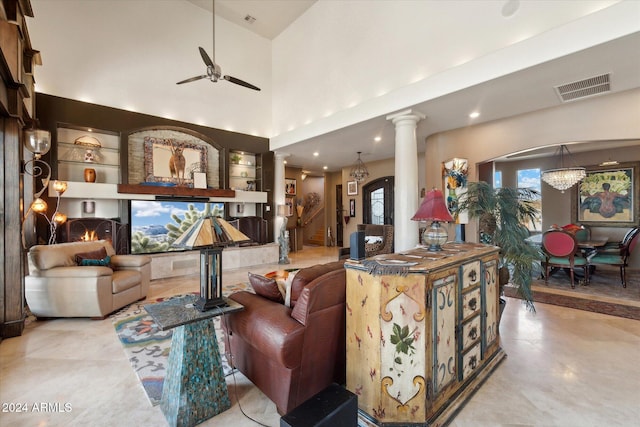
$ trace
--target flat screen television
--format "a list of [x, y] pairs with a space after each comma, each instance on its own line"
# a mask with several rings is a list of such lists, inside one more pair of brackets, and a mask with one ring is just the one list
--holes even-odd
[[225, 217], [225, 204], [220, 202], [166, 201], [153, 201], [131, 200], [130, 204], [131, 250], [131, 254], [154, 253], [185, 250], [183, 248], [173, 247], [172, 243], [192, 224], [199, 218], [209, 212], [214, 216]]

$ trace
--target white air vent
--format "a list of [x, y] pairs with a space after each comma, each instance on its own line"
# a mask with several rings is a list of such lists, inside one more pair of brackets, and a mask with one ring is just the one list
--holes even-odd
[[563, 102], [567, 102], [608, 92], [611, 90], [610, 81], [610, 74], [603, 74], [601, 75], [574, 82], [556, 86], [555, 89], [558, 95]]
[[253, 24], [256, 20], [256, 18], [248, 14], [244, 17], [244, 20], [250, 24]]

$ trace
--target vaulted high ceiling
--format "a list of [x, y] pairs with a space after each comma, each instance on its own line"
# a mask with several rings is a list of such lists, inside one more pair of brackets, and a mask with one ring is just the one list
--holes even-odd
[[[175, 82], [204, 71], [198, 45], [211, 52], [211, 29], [210, 0], [126, 1], [32, 0], [35, 18], [29, 27], [34, 48], [42, 50], [44, 66], [36, 70], [36, 89], [41, 92], [271, 138], [271, 148], [290, 153], [289, 164], [320, 172], [323, 165], [333, 172], [354, 162], [356, 151], [362, 151], [365, 162], [392, 157], [394, 130], [386, 115], [407, 108], [416, 108], [428, 116], [417, 127], [418, 141], [437, 132], [564, 105], [553, 87], [609, 72], [612, 93], [640, 88], [640, 3], [626, 0], [536, 2], [532, 1], [361, 1], [217, 0], [216, 60], [227, 73], [261, 86], [259, 94], [224, 82], [201, 81], [175, 87]], [[477, 120], [467, 116], [475, 108], [481, 111]], [[257, 18], [253, 25], [243, 20], [247, 14]], [[372, 140], [380, 135], [380, 144]]]

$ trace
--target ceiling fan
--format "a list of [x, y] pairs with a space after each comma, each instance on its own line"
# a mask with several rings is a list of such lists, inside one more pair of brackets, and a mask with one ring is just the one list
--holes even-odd
[[212, 14], [213, 18], [213, 61], [203, 48], [199, 47], [200, 54], [206, 66], [206, 74], [193, 77], [178, 82], [175, 84], [182, 84], [191, 82], [206, 78], [207, 78], [212, 82], [216, 82], [221, 78], [232, 83], [246, 87], [260, 92], [261, 89], [245, 81], [229, 75], [222, 76], [221, 67], [214, 62], [215, 58], [215, 0], [213, 2]]

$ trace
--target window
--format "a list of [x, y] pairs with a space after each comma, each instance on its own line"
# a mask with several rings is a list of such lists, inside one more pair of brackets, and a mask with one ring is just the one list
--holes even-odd
[[497, 189], [502, 187], [502, 171], [495, 171], [494, 174], [494, 180], [493, 187]]
[[385, 203], [384, 192], [384, 188], [378, 188], [370, 193], [371, 213], [371, 224], [384, 224], [384, 209]]
[[[517, 170], [517, 188], [528, 188], [541, 192], [541, 173], [539, 167], [534, 169]], [[526, 225], [529, 230], [535, 230], [540, 231], [542, 227], [542, 218], [541, 199], [539, 196], [535, 203], [540, 214], [536, 220]]]

